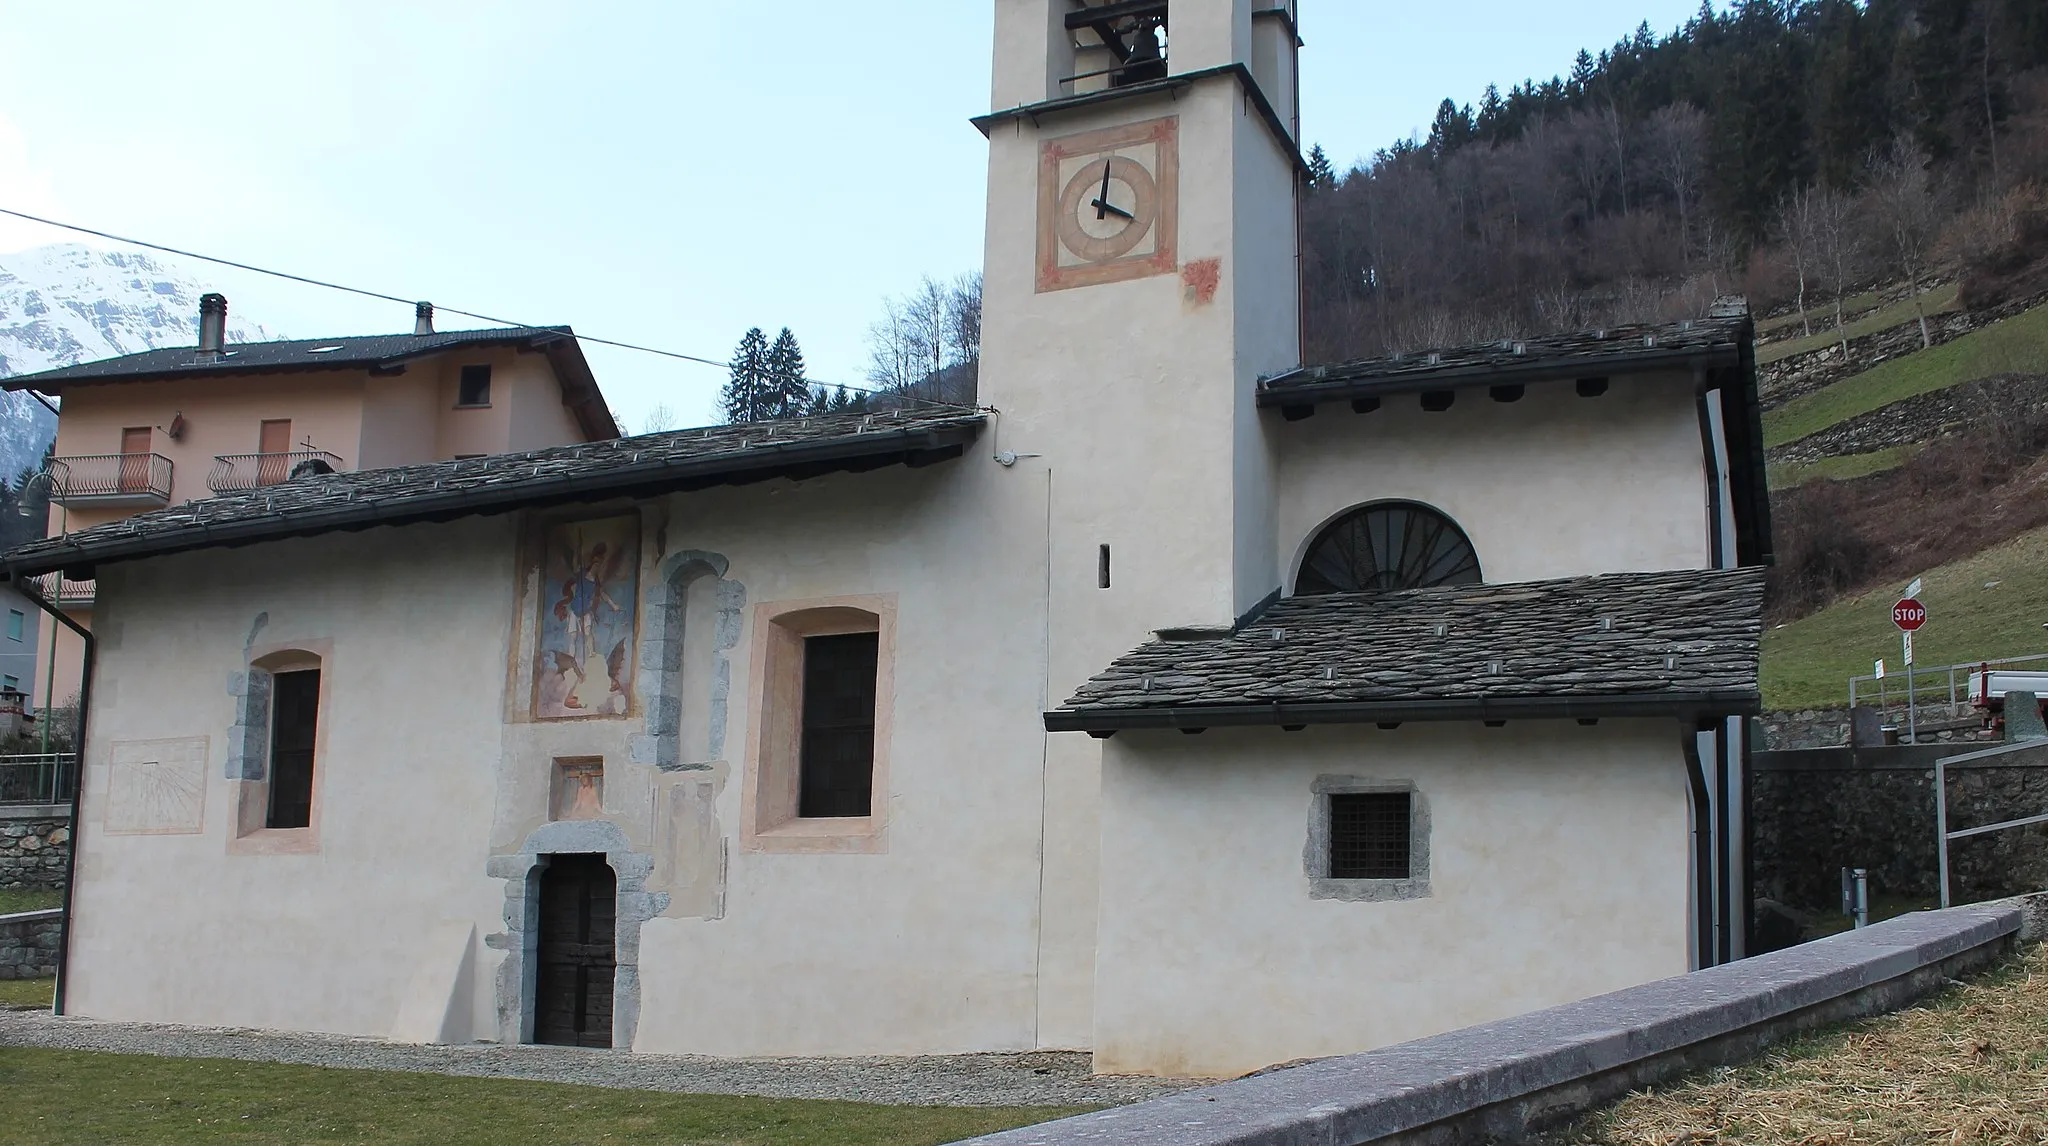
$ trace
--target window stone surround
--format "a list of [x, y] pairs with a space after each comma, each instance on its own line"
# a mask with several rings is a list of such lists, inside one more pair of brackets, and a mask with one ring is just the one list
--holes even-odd
[[[731, 688], [730, 650], [737, 646], [742, 635], [747, 594], [744, 584], [725, 578], [731, 562], [718, 552], [685, 550], [666, 556], [646, 585], [641, 605], [642, 629], [639, 648], [640, 688], [644, 700], [644, 731], [630, 741], [629, 760], [669, 771], [703, 771], [723, 758]], [[685, 759], [682, 742], [683, 688], [699, 686], [684, 679], [688, 596], [693, 583], [704, 576], [716, 579], [711, 658], [705, 759]]]
[[[1312, 781], [1307, 840], [1303, 855], [1310, 899], [1358, 902], [1385, 902], [1431, 898], [1429, 861], [1431, 825], [1428, 802], [1412, 780], [1380, 779], [1346, 775], [1324, 774]], [[1404, 792], [1410, 795], [1410, 873], [1408, 879], [1339, 879], [1328, 876], [1331, 835], [1331, 795]]]

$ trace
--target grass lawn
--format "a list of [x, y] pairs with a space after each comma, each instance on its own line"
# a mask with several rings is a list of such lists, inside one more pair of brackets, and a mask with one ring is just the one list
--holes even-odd
[[28, 1007], [47, 1010], [53, 1005], [55, 978], [39, 978], [23, 980], [0, 980], [0, 1007]]
[[59, 889], [0, 889], [0, 915], [61, 907], [63, 894]]
[[[1916, 319], [1916, 312], [1912, 298], [1906, 298], [1848, 323], [1849, 338], [1853, 339], [1880, 332]], [[1809, 336], [1758, 346], [1757, 359], [1760, 364], [1766, 364], [1840, 343], [1841, 339], [1834, 331], [1830, 330]], [[1952, 283], [1924, 292], [1922, 298], [1928, 318], [1958, 309], [1958, 285]], [[1830, 306], [1825, 312], [1831, 319], [1833, 310]]]
[[1846, 480], [1894, 468], [1904, 462], [1921, 447], [1922, 443], [1911, 443], [1870, 452], [1821, 458], [1809, 463], [1772, 462], [1767, 464], [1767, 482], [1771, 489], [1792, 488], [1808, 480], [1819, 478]]
[[1764, 1146], [1936, 1143], [2048, 1143], [2048, 945], [2035, 944], [1995, 972], [1913, 1008], [1791, 1041], [1743, 1066], [1719, 1069], [1673, 1087], [1634, 1095], [1588, 1118], [1555, 1140], [1601, 1146], [1674, 1146], [1713, 1143]]
[[1057, 1108], [890, 1107], [855, 1103], [653, 1093], [512, 1080], [324, 1068], [227, 1060], [118, 1055], [90, 1052], [0, 1048], [0, 1109], [11, 1140], [47, 1146], [98, 1143], [410, 1143], [450, 1146], [461, 1143], [660, 1143], [680, 1146], [927, 1146], [1080, 1112]]
[[1765, 446], [1784, 445], [1848, 419], [1913, 396], [2004, 373], [2048, 370], [2048, 306], [2038, 307], [1942, 345], [1893, 359], [1763, 414]]
[[[1845, 314], [1852, 315], [1875, 306], [1881, 301], [1879, 292], [1872, 290], [1853, 295], [1843, 300], [1843, 310]], [[1798, 324], [1800, 319], [1797, 309], [1787, 314], [1760, 321], [1757, 326], [1759, 334], [1766, 334]], [[1816, 302], [1808, 307], [1807, 312], [1811, 320], [1817, 324], [1825, 318], [1831, 318], [1833, 313], [1832, 302]]]
[[[1920, 598], [1929, 610], [1929, 621], [1915, 637], [1916, 663], [1930, 666], [2048, 652], [2048, 537], [2046, 528], [1926, 572]], [[1762, 684], [1765, 708], [1778, 710], [1847, 704], [1847, 677], [1871, 673], [1875, 659], [1885, 658], [1888, 672], [1901, 670], [1899, 634], [1889, 618], [1897, 589], [1886, 589], [1839, 601], [1818, 613], [1762, 634]]]

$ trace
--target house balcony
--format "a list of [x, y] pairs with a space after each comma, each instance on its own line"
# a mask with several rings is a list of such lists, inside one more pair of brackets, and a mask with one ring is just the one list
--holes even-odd
[[96, 599], [96, 580], [65, 579], [59, 582], [59, 574], [51, 573], [28, 579], [33, 583], [38, 594], [60, 606], [90, 605]]
[[47, 464], [53, 499], [66, 506], [157, 508], [168, 504], [172, 495], [173, 463], [169, 458], [151, 452], [53, 457]]
[[215, 466], [208, 479], [208, 486], [215, 493], [244, 491], [280, 484], [304, 473], [336, 472], [342, 468], [342, 458], [329, 452], [318, 450], [217, 456]]

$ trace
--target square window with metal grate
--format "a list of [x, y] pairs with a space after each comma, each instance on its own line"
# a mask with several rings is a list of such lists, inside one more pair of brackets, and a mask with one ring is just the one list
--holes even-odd
[[1329, 847], [1328, 879], [1380, 879], [1403, 880], [1411, 877], [1411, 792], [1374, 792], [1370, 793], [1337, 793], [1329, 795]]

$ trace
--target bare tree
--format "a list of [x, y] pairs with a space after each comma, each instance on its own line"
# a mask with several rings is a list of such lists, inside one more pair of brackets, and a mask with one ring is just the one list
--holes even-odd
[[1832, 294], [1835, 328], [1846, 362], [1849, 348], [1843, 303], [1861, 253], [1861, 233], [1856, 225], [1854, 204], [1845, 194], [1825, 186], [1815, 188], [1810, 204], [1810, 224], [1812, 228], [1817, 262], [1827, 279]]
[[1707, 143], [1707, 118], [1700, 110], [1688, 104], [1673, 104], [1660, 109], [1650, 118], [1650, 131], [1653, 167], [1661, 187], [1669, 193], [1677, 212], [1681, 247], [1688, 251], [1692, 232], [1691, 209], [1700, 197], [1703, 184]]
[[870, 363], [867, 379], [882, 390], [915, 399], [971, 404], [975, 394], [980, 350], [982, 277], [976, 272], [961, 275], [948, 285], [926, 276], [913, 291], [900, 298], [884, 299], [884, 316], [869, 327]]
[[665, 404], [658, 404], [648, 411], [643, 421], [640, 433], [645, 434], [659, 433], [677, 428], [679, 419], [672, 409]]
[[1775, 214], [1774, 229], [1792, 259], [1797, 280], [1796, 304], [1805, 337], [1811, 337], [1813, 332], [1806, 304], [1810, 274], [1817, 269], [1818, 245], [1814, 216], [1817, 198], [1823, 194], [1818, 188], [1809, 186], [1787, 194], [1781, 200]]
[[1925, 349], [1932, 344], [1919, 281], [1929, 250], [1937, 235], [1943, 218], [1927, 167], [1926, 155], [1902, 135], [1885, 151], [1873, 157], [1870, 166], [1872, 178], [1868, 197], [1877, 221], [1881, 224], [1894, 266], [1907, 278]]

